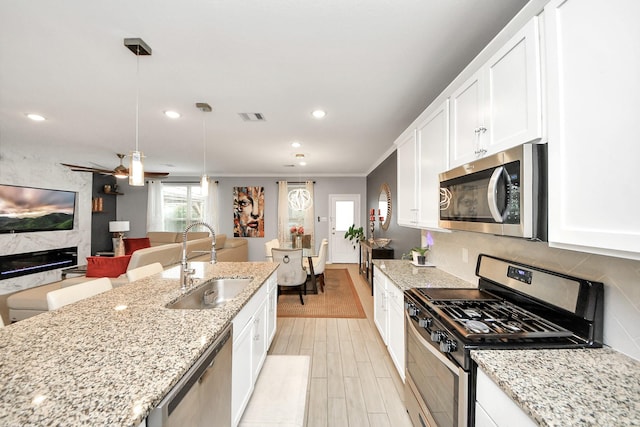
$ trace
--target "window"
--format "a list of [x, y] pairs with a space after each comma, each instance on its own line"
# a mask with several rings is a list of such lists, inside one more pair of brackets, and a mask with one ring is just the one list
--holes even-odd
[[163, 206], [163, 214], [164, 218], [163, 231], [169, 231], [182, 232], [186, 227], [192, 223], [200, 221], [204, 221], [205, 201], [206, 199], [199, 184], [166, 184], [162, 186]]

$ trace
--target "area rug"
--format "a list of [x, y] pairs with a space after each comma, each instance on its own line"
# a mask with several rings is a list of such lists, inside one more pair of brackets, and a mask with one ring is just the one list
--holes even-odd
[[279, 296], [277, 311], [278, 317], [336, 318], [366, 318], [365, 314], [353, 283], [347, 269], [325, 269], [325, 285], [324, 292], [316, 295], [308, 294], [303, 296], [305, 304], [301, 306], [298, 294], [283, 294]]

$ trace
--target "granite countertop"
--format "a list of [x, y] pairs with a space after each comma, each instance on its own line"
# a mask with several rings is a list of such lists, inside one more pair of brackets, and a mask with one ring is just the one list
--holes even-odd
[[477, 288], [477, 284], [471, 283], [443, 271], [435, 267], [416, 267], [408, 260], [402, 260], [376, 259], [372, 261], [387, 277], [393, 281], [396, 286], [403, 290], [419, 287], [424, 288]]
[[588, 426], [599, 427], [640, 426], [640, 363], [610, 348], [597, 349], [557, 350], [484, 350], [471, 351], [472, 356], [482, 370], [513, 400], [533, 419], [541, 426]]
[[146, 278], [51, 312], [44, 313], [0, 329], [0, 425], [84, 425], [137, 426], [171, 389], [277, 268], [277, 263], [227, 262], [214, 264], [190, 263], [197, 268], [196, 276], [201, 282], [213, 278], [253, 278], [253, 282], [235, 298], [222, 307], [206, 310], [172, 310], [164, 307], [181, 296], [178, 266], [158, 275]]

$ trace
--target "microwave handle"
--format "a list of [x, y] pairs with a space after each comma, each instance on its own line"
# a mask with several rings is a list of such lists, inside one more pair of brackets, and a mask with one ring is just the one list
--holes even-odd
[[494, 170], [488, 184], [487, 194], [488, 206], [491, 214], [494, 220], [498, 223], [503, 223], [503, 216], [499, 209], [496, 196], [498, 183], [500, 179], [504, 172], [504, 166], [500, 166]]

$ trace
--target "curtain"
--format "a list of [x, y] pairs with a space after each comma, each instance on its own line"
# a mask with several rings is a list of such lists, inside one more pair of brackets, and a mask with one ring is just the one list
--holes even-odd
[[147, 232], [152, 231], [164, 231], [163, 203], [162, 188], [162, 181], [149, 181], [148, 191], [147, 212]]
[[218, 183], [213, 181], [209, 181], [207, 197], [204, 207], [205, 207], [203, 217], [203, 221], [212, 226], [215, 232], [219, 234], [219, 216], [218, 212], [219, 206], [219, 198]]
[[286, 242], [289, 238], [289, 231], [288, 227], [289, 219], [288, 190], [288, 185], [287, 181], [282, 181], [282, 180], [278, 182], [278, 233], [277, 237], [280, 242]]
[[314, 211], [315, 199], [314, 190], [314, 186], [313, 181], [305, 181], [305, 187], [311, 196], [312, 203], [310, 207], [305, 211], [304, 220], [304, 224], [305, 234], [311, 234], [311, 247], [315, 249], [315, 232]]

